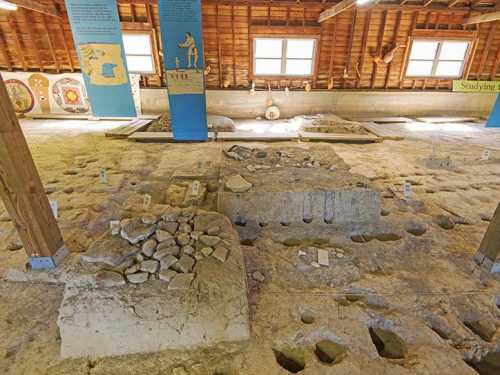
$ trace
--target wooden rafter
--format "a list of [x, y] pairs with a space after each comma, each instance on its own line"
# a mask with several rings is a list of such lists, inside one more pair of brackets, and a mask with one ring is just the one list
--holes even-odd
[[[366, 14], [362, 39], [361, 46], [360, 59], [358, 68], [361, 75], [363, 74], [364, 63], [367, 46], [368, 37], [371, 18], [372, 11], [369, 9]], [[361, 77], [357, 77], [356, 87], [359, 88], [361, 83]]]
[[496, 22], [491, 25], [491, 26], [490, 30], [489, 30], [487, 39], [482, 52], [479, 64], [479, 68], [477, 72], [476, 79], [480, 79], [485, 66], [486, 61], [489, 53], [490, 52], [490, 48], [494, 38], [497, 24]]
[[[396, 24], [396, 28], [395, 30], [392, 44], [393, 44], [392, 48], [396, 47], [397, 43], [397, 39], [401, 28], [402, 20], [402, 11], [398, 11], [397, 16]], [[388, 65], [385, 79], [384, 88], [387, 89], [389, 85], [389, 81], [390, 77], [391, 69], [393, 67], [392, 60]]]
[[50, 52], [58, 73], [60, 72], [60, 66], [56, 56], [52, 40], [50, 36], [50, 35], [46, 20], [44, 15], [42, 15], [42, 24], [44, 28], [44, 30], [46, 34]]
[[61, 17], [61, 14], [58, 8], [54, 3], [50, 5], [41, 3], [39, 1], [29, 0], [10, 0], [8, 1], [15, 4], [19, 7], [34, 11], [50, 16], [57, 17]]
[[475, 16], [472, 16], [465, 20], [464, 24], [468, 25], [494, 21], [500, 20], [500, 11], [496, 11], [498, 12], [492, 12], [479, 15]]
[[356, 0], [342, 0], [341, 2], [329, 8], [321, 13], [319, 17], [318, 22], [321, 23], [327, 21], [327, 20], [332, 18], [344, 11], [356, 5]]

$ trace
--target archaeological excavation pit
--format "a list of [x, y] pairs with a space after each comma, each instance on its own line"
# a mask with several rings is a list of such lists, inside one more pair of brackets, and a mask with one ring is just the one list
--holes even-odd
[[253, 221], [263, 225], [272, 223], [286, 226], [294, 224], [313, 224], [330, 225], [339, 227], [352, 225], [377, 223], [380, 216], [380, 193], [366, 178], [350, 173], [347, 165], [332, 149], [324, 146], [312, 145], [306, 149], [294, 147], [268, 147], [261, 149], [254, 149], [243, 146], [236, 146], [226, 151], [220, 178], [222, 182], [218, 196], [218, 211], [225, 214], [235, 223], [243, 223]]
[[500, 303], [500, 4], [491, 0], [0, 0], [0, 375], [279, 375], [288, 374], [499, 375]]

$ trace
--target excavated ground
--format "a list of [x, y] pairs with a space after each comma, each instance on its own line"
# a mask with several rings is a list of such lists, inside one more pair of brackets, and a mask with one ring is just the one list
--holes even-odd
[[[306, 374], [477, 374], [472, 365], [483, 374], [497, 374], [495, 351], [500, 349], [500, 281], [480, 270], [472, 260], [500, 198], [500, 143], [493, 149], [489, 160], [481, 160], [484, 148], [498, 132], [473, 138], [442, 130], [433, 134], [417, 135], [411, 139], [364, 145], [320, 145], [331, 148], [351, 168], [349, 172], [365, 176], [384, 193], [381, 223], [365, 230], [335, 231], [311, 223], [295, 227], [269, 226], [263, 228], [239, 227], [239, 232], [260, 232], [258, 239], [243, 247], [249, 290], [251, 341], [239, 344], [222, 344], [210, 350], [174, 351], [100, 359], [60, 360], [60, 339], [56, 322], [63, 291], [61, 286], [0, 281], [0, 374], [95, 375], [169, 374], [248, 375], [301, 373]], [[200, 169], [200, 164], [216, 171], [221, 166], [223, 144], [144, 144], [105, 139], [100, 128], [74, 128], [68, 133], [62, 125], [43, 128], [32, 122], [25, 122], [25, 130], [32, 153], [50, 198], [59, 202], [60, 225], [70, 252], [80, 252], [109, 227], [109, 220], [125, 217], [133, 205], [142, 204], [145, 194], [150, 194], [154, 203], [162, 203], [173, 172]], [[12, 224], [0, 208], [0, 273], [25, 260], [25, 256]], [[330, 266], [318, 268], [315, 263], [318, 248], [330, 251]], [[437, 170], [431, 159], [451, 157], [452, 165]], [[403, 196], [403, 183], [410, 181], [414, 187], [410, 199]], [[273, 143], [274, 148], [295, 147], [297, 143]], [[101, 182], [101, 169], [107, 169], [107, 185]], [[266, 147], [262, 144], [245, 144], [250, 147]], [[302, 148], [319, 146], [305, 142]], [[208, 192], [207, 203], [214, 199]], [[484, 358], [492, 358], [489, 367]]]

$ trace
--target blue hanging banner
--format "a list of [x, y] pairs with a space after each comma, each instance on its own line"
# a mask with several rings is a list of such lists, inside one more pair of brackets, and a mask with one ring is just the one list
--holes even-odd
[[205, 95], [201, 5], [201, 0], [158, 0], [158, 4], [165, 65], [174, 140], [183, 141], [204, 141], [208, 139], [208, 131]]
[[94, 116], [101, 117], [135, 117], [136, 113], [125, 56], [120, 22], [117, 7], [116, 0], [65, 0], [66, 6], [71, 26], [73, 37], [78, 54], [81, 68], [92, 109]]
[[496, 101], [492, 110], [489, 118], [486, 125], [487, 128], [500, 128], [500, 95], [498, 95]]

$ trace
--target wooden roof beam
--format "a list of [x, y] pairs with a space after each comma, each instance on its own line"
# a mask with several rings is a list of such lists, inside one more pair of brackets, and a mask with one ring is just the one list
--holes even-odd
[[45, 4], [41, 4], [39, 1], [29, 0], [7, 0], [10, 2], [18, 6], [19, 7], [38, 12], [47, 15], [55, 17], [62, 17], [58, 7], [54, 4], [49, 5]]
[[485, 13], [480, 15], [472, 16], [465, 20], [464, 24], [466, 25], [477, 24], [486, 22], [490, 22], [500, 20], [500, 11], [496, 11], [496, 12]]
[[334, 17], [344, 11], [351, 8], [351, 7], [356, 5], [357, 1], [358, 0], [342, 0], [341, 2], [327, 9], [321, 13], [319, 18], [318, 21], [320, 23], [327, 21], [329, 19]]

